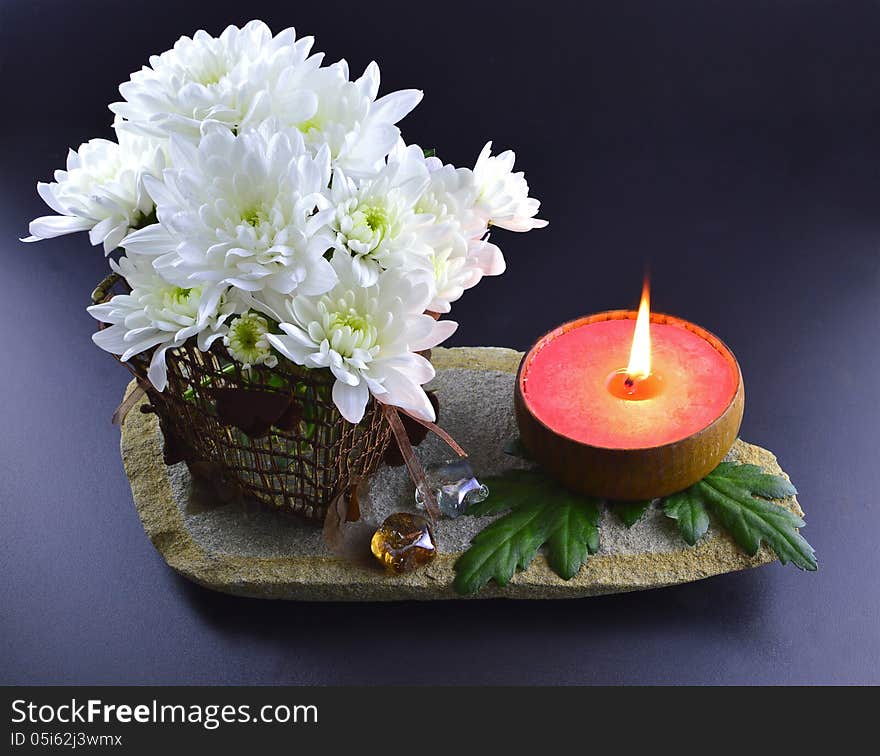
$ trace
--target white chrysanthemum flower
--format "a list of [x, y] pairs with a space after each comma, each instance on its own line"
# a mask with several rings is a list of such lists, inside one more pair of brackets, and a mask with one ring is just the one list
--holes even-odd
[[522, 232], [547, 226], [547, 221], [535, 217], [541, 203], [536, 199], [528, 197], [529, 187], [522, 172], [512, 172], [515, 160], [515, 152], [508, 150], [496, 156], [491, 155], [492, 142], [488, 142], [480, 153], [473, 171], [477, 187], [476, 210], [481, 213], [488, 223], [508, 230]]
[[264, 317], [252, 312], [247, 312], [231, 321], [224, 339], [224, 344], [227, 348], [230, 355], [247, 369], [255, 365], [265, 365], [270, 368], [275, 367], [278, 361], [272, 350], [267, 338], [269, 323]]
[[451, 309], [451, 303], [459, 300], [465, 291], [477, 285], [485, 275], [499, 275], [505, 271], [505, 262], [500, 248], [484, 239], [473, 239], [468, 242], [467, 246], [451, 245], [431, 252], [431, 261], [433, 277], [431, 281], [432, 297], [427, 310], [438, 313], [448, 313]]
[[119, 143], [103, 139], [94, 139], [81, 145], [78, 151], [69, 150], [66, 170], [56, 170], [53, 183], [37, 183], [37, 190], [41, 198], [59, 215], [39, 217], [32, 221], [29, 228], [31, 235], [21, 241], [30, 242], [88, 229], [92, 245], [102, 244], [108, 255], [133, 228], [152, 212], [154, 204], [144, 185], [144, 176], [160, 176], [166, 161], [164, 148], [159, 141], [118, 132]]
[[[434, 157], [423, 160], [429, 175], [429, 182], [416, 203], [415, 212], [423, 221], [418, 234], [431, 248], [429, 267], [433, 294], [429, 307], [432, 312], [448, 313], [451, 309], [450, 304], [460, 298], [465, 290], [474, 286], [486, 275], [498, 275], [504, 272], [506, 265], [500, 249], [486, 240], [487, 221], [475, 208], [478, 189], [472, 170], [446, 165]], [[401, 147], [391, 153], [389, 160], [395, 159]], [[422, 270], [419, 266], [414, 272], [418, 274]]]
[[428, 306], [429, 311], [441, 313], [448, 313], [451, 309], [450, 303], [459, 299], [463, 294], [465, 290], [476, 285], [482, 276], [474, 267], [468, 265], [467, 256], [458, 249], [450, 246], [444, 249], [432, 252], [432, 299]]
[[167, 350], [181, 346], [190, 337], [197, 336], [199, 349], [207, 350], [213, 341], [224, 334], [223, 322], [232, 310], [231, 305], [222, 303], [222, 291], [215, 287], [181, 288], [165, 280], [156, 272], [148, 258], [122, 257], [117, 264], [110, 260], [111, 267], [125, 278], [132, 290], [129, 294], [116, 295], [108, 303], [91, 306], [87, 311], [96, 319], [111, 326], [93, 334], [93, 340], [100, 348], [119, 356], [122, 361], [155, 347], [147, 377], [158, 391], [163, 391], [167, 383], [165, 356]]
[[339, 170], [335, 171], [330, 197], [335, 209], [335, 216], [331, 223], [335, 236], [335, 246], [338, 251], [351, 255], [354, 273], [362, 286], [371, 286], [377, 281], [381, 271], [392, 268], [426, 268], [430, 248], [419, 235], [431, 219], [417, 214], [414, 209], [430, 179], [419, 147], [410, 147], [392, 160], [376, 176], [358, 182], [346, 176]]
[[400, 130], [394, 125], [415, 108], [424, 94], [415, 89], [394, 91], [376, 100], [380, 81], [379, 66], [374, 62], [370, 63], [361, 77], [351, 83], [347, 64], [344, 60], [330, 66], [316, 69], [303, 78], [302, 86], [314, 93], [317, 99], [314, 113], [307, 120], [294, 124], [304, 133], [307, 144], [314, 150], [325, 144], [330, 147], [332, 160], [350, 176], [358, 178], [368, 176], [381, 168], [383, 162], [400, 137]]
[[444, 165], [436, 158], [427, 158], [425, 162], [429, 172], [429, 182], [416, 205], [416, 212], [431, 217], [430, 224], [434, 231], [433, 237], [440, 238], [452, 231], [464, 242], [471, 239], [482, 237], [487, 232], [487, 224], [484, 218], [475, 211], [477, 188], [473, 172], [466, 168], [458, 168], [449, 164]]
[[250, 131], [269, 118], [284, 128], [299, 128], [313, 154], [327, 144], [333, 161], [353, 176], [364, 176], [378, 169], [400, 134], [395, 124], [417, 105], [423, 94], [416, 90], [395, 91], [377, 99], [380, 78], [378, 66], [372, 62], [361, 77], [351, 82], [345, 60], [322, 68], [323, 54], [309, 55], [314, 39], [308, 36], [297, 41], [294, 29], [287, 29], [274, 36], [262, 21], [252, 21], [240, 29], [231, 25], [217, 39], [203, 31], [179, 39], [171, 50], [150, 58], [150, 65], [133, 74], [119, 89], [124, 101], [110, 105], [112, 111], [126, 120], [123, 127], [159, 137], [177, 133], [197, 142], [203, 122], [217, 121], [236, 131]]
[[244, 303], [252, 304], [247, 296], [264, 292], [283, 295], [324, 293], [334, 285], [337, 277], [324, 255], [333, 245], [327, 223], [334, 212], [323, 193], [330, 180], [329, 154], [324, 148], [314, 158], [306, 152], [299, 132], [273, 132], [269, 124], [259, 130], [235, 136], [227, 128], [207, 127], [198, 147], [181, 138], [172, 137], [171, 152], [175, 169], [166, 170], [163, 183], [155, 179], [147, 184], [157, 203], [158, 223], [135, 232], [122, 242], [132, 252], [155, 256], [155, 267], [166, 279], [180, 286], [211, 285], [236, 288]]
[[[111, 104], [111, 111], [126, 119], [126, 128], [164, 137], [176, 132], [194, 141], [198, 140], [202, 122], [217, 121], [232, 129], [255, 117], [255, 110], [266, 114], [265, 90], [270, 83], [286, 85], [297, 67], [305, 62], [314, 41], [312, 36], [297, 40], [295, 30], [289, 27], [274, 37], [266, 24], [255, 20], [240, 28], [230, 25], [216, 39], [201, 29], [191, 37], [181, 37], [170, 50], [149, 59], [149, 65], [136, 72], [119, 89], [124, 101]], [[294, 91], [286, 99], [277, 99], [278, 105], [294, 118], [307, 119], [315, 109], [314, 96], [307, 96], [305, 101]]]
[[400, 407], [429, 420], [435, 420], [433, 408], [421, 386], [433, 378], [434, 370], [429, 361], [415, 352], [435, 347], [453, 333], [458, 324], [448, 321], [437, 321], [423, 313], [430, 294], [427, 286], [410, 282], [402, 272], [396, 270], [383, 273], [375, 285], [365, 288], [360, 285], [348, 257], [338, 254], [333, 261], [340, 281], [333, 290], [319, 297], [296, 296], [288, 301], [286, 322], [279, 324], [284, 335], [270, 334], [267, 338], [278, 351], [296, 363], [311, 368], [329, 368], [336, 379], [332, 392], [334, 403], [348, 421], [357, 424], [362, 418], [371, 393], [380, 402]]

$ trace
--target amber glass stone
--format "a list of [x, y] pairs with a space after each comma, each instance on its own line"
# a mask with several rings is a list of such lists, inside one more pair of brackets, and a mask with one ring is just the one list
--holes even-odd
[[432, 561], [436, 555], [436, 547], [433, 532], [427, 520], [419, 515], [403, 512], [399, 512], [389, 516], [375, 532], [371, 541], [371, 550], [374, 556], [390, 571], [397, 573], [404, 573], [412, 571]]

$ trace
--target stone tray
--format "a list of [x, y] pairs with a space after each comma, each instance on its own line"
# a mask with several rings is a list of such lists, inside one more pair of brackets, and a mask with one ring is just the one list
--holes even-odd
[[[452, 588], [453, 565], [470, 538], [492, 519], [465, 517], [439, 522], [436, 532], [440, 550], [435, 561], [424, 570], [401, 576], [389, 575], [368, 560], [358, 565], [328, 553], [319, 529], [256, 505], [222, 504], [191, 477], [185, 465], [165, 466], [162, 455], [163, 442], [156, 417], [134, 409], [128, 415], [122, 427], [121, 452], [138, 514], [151, 541], [169, 565], [186, 578], [211, 589], [242, 596], [302, 600], [386, 600], [459, 598]], [[743, 553], [725, 533], [712, 529], [696, 547], [687, 547], [672, 523], [657, 510], [651, 510], [629, 530], [606, 511], [601, 524], [601, 548], [571, 581], [556, 577], [540, 554], [527, 571], [520, 573], [504, 588], [491, 583], [478, 593], [477, 598], [503, 597], [526, 599], [572, 598], [663, 587], [766, 564], [776, 559], [765, 545], [753, 558]], [[522, 354], [502, 347], [435, 349], [432, 358], [438, 372], [432, 384], [441, 399], [441, 423], [469, 452], [477, 474], [490, 475], [524, 463], [503, 453], [503, 445], [517, 434], [512, 405], [514, 376]], [[412, 486], [404, 468], [382, 468], [371, 482], [376, 517], [380, 519], [394, 511], [412, 508]], [[785, 475], [770, 452], [738, 440], [728, 458], [759, 465], [769, 472]], [[441, 441], [430, 436], [417, 450], [425, 462], [450, 456]], [[802, 515], [795, 497], [785, 501], [786, 506]]]

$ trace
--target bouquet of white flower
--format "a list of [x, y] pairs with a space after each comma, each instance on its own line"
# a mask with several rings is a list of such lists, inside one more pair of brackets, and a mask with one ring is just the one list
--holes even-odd
[[95, 344], [125, 361], [143, 353], [149, 356], [148, 380], [158, 393], [168, 384], [166, 356], [190, 342], [206, 353], [218, 339], [239, 369], [273, 368], [282, 360], [333, 374], [332, 401], [346, 421], [360, 423], [371, 397], [430, 421], [435, 413], [422, 387], [434, 376], [431, 365], [420, 353], [448, 339], [458, 325], [438, 317], [485, 275], [498, 275], [506, 269], [501, 250], [488, 239], [491, 226], [522, 232], [544, 226], [522, 173], [513, 173], [514, 153], [493, 156], [487, 143], [472, 169], [449, 166], [402, 140], [396, 124], [420, 102], [422, 92], [408, 89], [379, 97], [379, 68], [372, 62], [361, 77], [351, 82], [346, 61], [323, 65], [323, 53], [311, 54], [313, 37], [298, 38], [291, 27], [274, 36], [264, 23], [254, 20], [240, 29], [231, 25], [216, 39], [203, 31], [182, 38], [119, 87], [123, 100], [111, 105], [118, 142], [95, 138], [69, 154], [65, 171], [56, 171], [54, 182], [37, 184], [39, 194], [57, 214], [32, 221], [28, 242], [83, 230], [109, 254], [121, 246], [125, 254], [109, 263], [130, 290], [88, 310], [105, 328], [94, 335]]

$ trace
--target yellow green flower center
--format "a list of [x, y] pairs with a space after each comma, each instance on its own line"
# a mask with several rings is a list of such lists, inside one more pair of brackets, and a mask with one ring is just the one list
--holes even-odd
[[352, 309], [345, 312], [339, 312], [332, 314], [330, 324], [331, 330], [341, 329], [347, 327], [354, 333], [358, 332], [363, 333], [367, 331], [369, 327], [369, 323], [367, 319]]
[[384, 209], [377, 207], [369, 207], [364, 209], [364, 219], [369, 228], [373, 231], [384, 229], [387, 224], [387, 218]]
[[165, 294], [166, 305], [172, 308], [186, 308], [190, 303], [190, 299], [194, 296], [197, 300], [200, 296], [201, 290], [196, 287], [184, 288], [176, 286], [169, 288]]
[[311, 118], [296, 125], [300, 132], [306, 134], [312, 130], [320, 130], [323, 126], [323, 119], [319, 118], [317, 113]]
[[242, 213], [242, 221], [256, 228], [260, 224], [267, 220], [266, 212], [259, 208], [253, 208]]
[[241, 348], [246, 349], [254, 349], [261, 335], [253, 323], [249, 321], [243, 321], [235, 331], [235, 336]]

